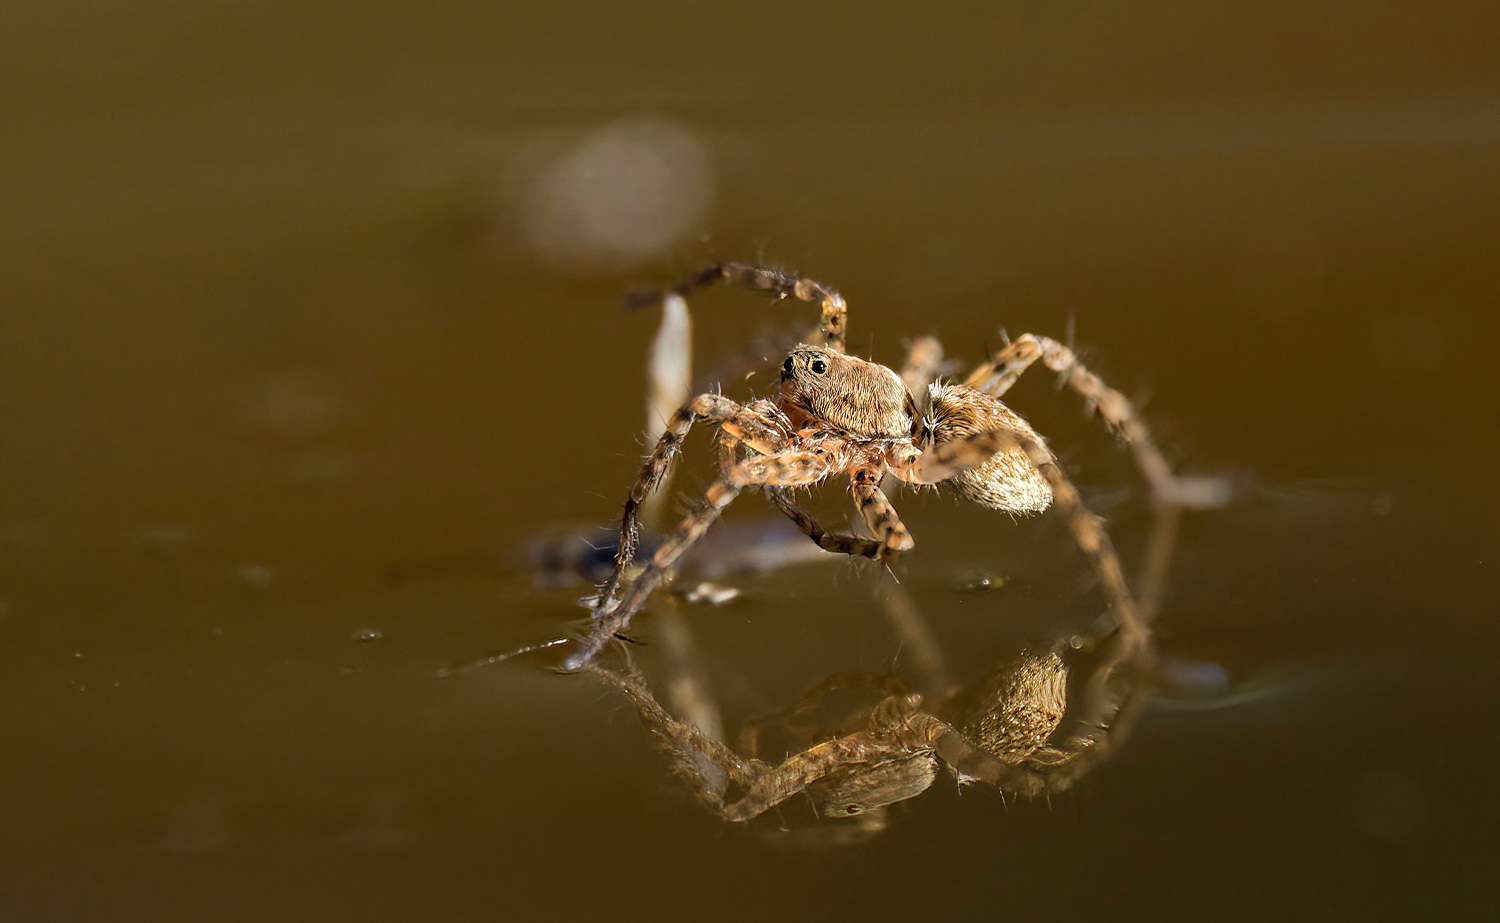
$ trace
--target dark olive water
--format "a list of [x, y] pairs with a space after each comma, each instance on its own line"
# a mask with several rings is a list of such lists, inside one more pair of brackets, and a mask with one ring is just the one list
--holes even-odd
[[[242, 10], [158, 0], [122, 6], [62, 2], [8, 11], [0, 48], [0, 918], [22, 920], [860, 918], [1397, 919], [1493, 907], [1495, 792], [1496, 346], [1500, 336], [1500, 20], [1472, 4], [855, 5], [265, 4]], [[1186, 471], [1247, 473], [1254, 487], [1231, 509], [1188, 517], [1158, 636], [1165, 655], [1224, 668], [1234, 686], [1210, 701], [1153, 706], [1120, 756], [1051, 803], [1013, 803], [942, 778], [867, 845], [793, 851], [711, 818], [689, 798], [617, 694], [585, 678], [551, 674], [549, 653], [443, 678], [441, 667], [552, 638], [579, 614], [576, 589], [538, 588], [517, 561], [538, 534], [614, 517], [637, 465], [650, 315], [620, 310], [620, 294], [722, 258], [766, 260], [836, 284], [851, 302], [851, 349], [895, 363], [905, 338], [931, 332], [972, 362], [1006, 330], [1075, 335], [1110, 380], [1137, 396]], [[918, 542], [900, 577], [962, 664], [1087, 611], [1087, 568], [1052, 520], [1023, 523], [927, 495], [897, 498]], [[746, 579], [735, 606], [685, 609], [735, 715], [780, 709], [832, 671], [888, 668], [901, 654], [879, 612], [890, 576], [835, 562]], [[1040, 375], [1011, 393], [1110, 514], [1127, 560], [1138, 559], [1146, 531], [1128, 465]], [[810, 313], [744, 295], [695, 300], [701, 365]], [[983, 597], [952, 590], [975, 567], [1012, 578]], [[768, 507], [748, 496], [729, 515], [751, 522]], [[706, 460], [695, 455], [681, 489], [700, 483]]]

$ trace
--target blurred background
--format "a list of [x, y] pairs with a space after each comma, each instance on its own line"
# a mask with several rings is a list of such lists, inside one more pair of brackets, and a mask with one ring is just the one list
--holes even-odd
[[[215, 3], [62, 1], [9, 8], [0, 35], [0, 852], [0, 918], [18, 920], [657, 918], [774, 919], [1007, 915], [1100, 919], [1392, 919], [1493, 906], [1495, 790], [1496, 409], [1500, 242], [1500, 12], [1461, 2], [857, 4]], [[1233, 507], [1188, 517], [1159, 632], [1162, 651], [1224, 678], [1210, 694], [1152, 707], [1118, 758], [1051, 803], [1016, 802], [942, 778], [868, 844], [796, 851], [710, 817], [690, 799], [617, 693], [586, 678], [551, 673], [552, 651], [446, 677], [441, 668], [556, 637], [578, 618], [580, 588], [539, 586], [524, 564], [530, 542], [615, 517], [639, 462], [651, 311], [625, 312], [622, 297], [722, 259], [762, 262], [834, 284], [851, 303], [850, 350], [895, 364], [909, 338], [933, 333], [967, 363], [1021, 331], [1074, 336], [1095, 368], [1142, 403], [1183, 471], [1237, 472], [1252, 485]], [[733, 711], [775, 711], [834, 670], [888, 668], [901, 654], [876, 611], [893, 577], [840, 560], [747, 579], [735, 605], [687, 611]], [[1020, 523], [929, 494], [896, 498], [919, 543], [899, 576], [940, 632], [973, 654], [1089, 608], [1086, 567], [1052, 518]], [[1139, 492], [1121, 453], [1038, 371], [1007, 398], [1050, 437], [1135, 563], [1145, 537]], [[699, 368], [814, 315], [807, 307], [717, 292], [694, 300]], [[676, 509], [702, 484], [706, 457], [690, 454]], [[957, 593], [974, 570], [1006, 578], [997, 593]], [[750, 522], [769, 508], [748, 496], [729, 515]], [[650, 614], [639, 620], [644, 665], [655, 656]]]

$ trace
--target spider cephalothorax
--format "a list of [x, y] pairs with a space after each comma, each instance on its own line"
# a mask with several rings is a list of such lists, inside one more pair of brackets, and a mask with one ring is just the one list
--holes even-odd
[[814, 426], [841, 431], [852, 437], [907, 439], [918, 436], [922, 428], [913, 397], [900, 377], [887, 367], [823, 347], [800, 345], [788, 355], [782, 367], [778, 407], [794, 427]]
[[[1111, 606], [1125, 620], [1135, 607], [1108, 537], [1032, 427], [998, 400], [1027, 367], [1040, 358], [1126, 438], [1158, 497], [1167, 496], [1171, 473], [1126, 399], [1082, 366], [1068, 346], [1031, 334], [1016, 339], [961, 383], [936, 381], [942, 348], [929, 337], [915, 342], [902, 372], [845, 353], [846, 305], [836, 291], [816, 282], [741, 264], [725, 263], [711, 267], [676, 288], [677, 295], [709, 283], [728, 281], [780, 297], [818, 303], [823, 311], [818, 343], [798, 345], [784, 359], [777, 398], [741, 404], [716, 393], [698, 395], [674, 414], [642, 468], [625, 506], [614, 572], [594, 601], [592, 627], [563, 666], [572, 670], [587, 664], [603, 645], [622, 632], [682, 555], [699, 539], [743, 489], [758, 488], [824, 550], [885, 560], [914, 546], [913, 539], [880, 486], [887, 473], [912, 486], [952, 484], [960, 495], [983, 506], [1016, 514], [1038, 513], [1055, 504], [1064, 511], [1078, 545], [1092, 558]], [[705, 492], [703, 504], [663, 540], [645, 566], [634, 572], [641, 504], [660, 486], [694, 422], [715, 424], [720, 446], [718, 477]], [[829, 532], [792, 501], [786, 489], [810, 486], [843, 474], [869, 537]]]

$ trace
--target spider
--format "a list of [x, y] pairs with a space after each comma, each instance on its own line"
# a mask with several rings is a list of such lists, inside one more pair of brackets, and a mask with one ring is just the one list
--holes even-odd
[[[1049, 338], [1027, 334], [1012, 341], [960, 383], [937, 380], [943, 350], [934, 338], [914, 342], [901, 372], [845, 352], [847, 308], [837, 291], [816, 281], [730, 261], [711, 266], [655, 298], [678, 296], [720, 282], [821, 306], [821, 321], [813, 342], [796, 345], [782, 362], [778, 396], [742, 404], [716, 393], [703, 393], [683, 405], [671, 418], [641, 469], [624, 507], [614, 569], [592, 602], [591, 627], [562, 665], [565, 671], [582, 669], [611, 640], [622, 634], [678, 561], [704, 534], [742, 490], [758, 488], [817, 545], [828, 551], [887, 562], [915, 544], [881, 485], [887, 474], [908, 485], [950, 485], [970, 502], [1014, 514], [1035, 514], [1055, 505], [1063, 512], [1077, 544], [1090, 557], [1111, 608], [1121, 624], [1134, 624], [1136, 607], [1110, 539], [1033, 427], [998, 400], [1038, 359], [1081, 396], [1130, 447], [1158, 505], [1198, 505], [1172, 472], [1128, 400], [1083, 366], [1070, 348]], [[697, 422], [717, 426], [718, 473], [702, 500], [658, 546], [647, 563], [633, 574], [643, 506], [666, 478], [688, 432]], [[862, 520], [873, 538], [829, 532], [796, 504], [787, 491], [812, 486], [839, 475], [845, 476]]]

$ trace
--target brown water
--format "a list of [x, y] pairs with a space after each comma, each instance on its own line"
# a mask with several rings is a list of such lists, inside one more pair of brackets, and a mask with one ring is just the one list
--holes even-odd
[[[22, 920], [870, 918], [1399, 919], [1493, 907], [1495, 788], [1496, 387], [1500, 384], [1500, 18], [1469, 3], [1141, 5], [807, 5], [259, 4], [252, 10], [157, 0], [123, 6], [61, 2], [8, 11], [0, 38], [0, 867], [0, 918]], [[1108, 378], [1137, 395], [1187, 471], [1247, 471], [1256, 485], [1235, 508], [1189, 518], [1159, 636], [1164, 654], [1224, 667], [1236, 686], [1203, 708], [1153, 707], [1119, 757], [1053, 803], [1015, 803], [941, 779], [866, 846], [790, 852], [709, 817], [687, 796], [617, 695], [588, 679], [551, 674], [547, 653], [441, 679], [440, 667], [553, 637], [577, 615], [576, 590], [539, 588], [508, 563], [538, 533], [614, 517], [636, 466], [650, 316], [620, 311], [620, 294], [720, 258], [767, 260], [836, 284], [851, 302], [851, 349], [894, 363], [904, 337], [933, 332], [972, 361], [1006, 329], [1077, 335]], [[747, 581], [743, 603], [689, 613], [738, 710], [775, 710], [834, 670], [888, 667], [898, 652], [874, 605], [890, 577], [840, 562]], [[972, 653], [1078, 611], [1086, 568], [1050, 521], [1017, 524], [939, 499], [897, 499], [919, 542], [901, 578], [927, 614]], [[1127, 466], [1070, 401], [1038, 377], [1011, 395], [1112, 513], [1120, 546], [1133, 561], [1144, 537]], [[702, 362], [808, 313], [719, 294], [695, 303]], [[982, 598], [954, 594], [955, 574], [977, 565], [1014, 579]], [[765, 513], [751, 496], [730, 517]]]

